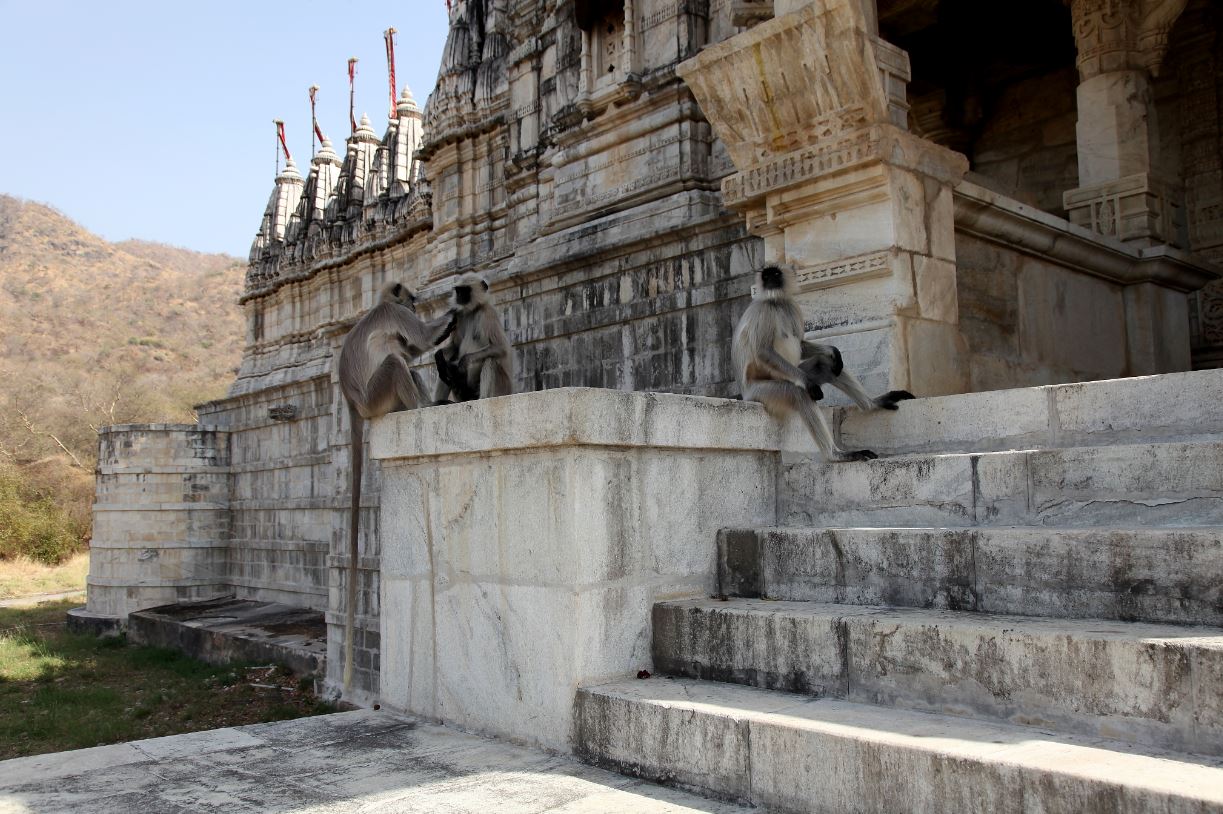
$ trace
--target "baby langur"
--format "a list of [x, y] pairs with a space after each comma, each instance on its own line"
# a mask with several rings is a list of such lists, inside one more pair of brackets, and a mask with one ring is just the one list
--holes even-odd
[[801, 311], [789, 292], [791, 275], [777, 266], [766, 266], [756, 274], [757, 291], [735, 330], [733, 354], [743, 399], [762, 403], [771, 415], [779, 417], [797, 411], [825, 457], [832, 461], [869, 460], [877, 457], [871, 450], [843, 451], [835, 445], [830, 429], [814, 403], [822, 397], [821, 385], [830, 384], [846, 393], [863, 409], [897, 409], [900, 401], [914, 397], [906, 391], [892, 391], [873, 399], [867, 395], [860, 383], [844, 366], [839, 351], [834, 347], [804, 341]]
[[473, 273], [467, 273], [459, 278], [454, 289], [454, 305], [457, 310], [454, 331], [448, 344], [435, 353], [439, 382], [434, 401], [441, 402], [449, 398], [462, 401], [506, 395], [512, 393], [512, 349], [503, 329], [496, 308], [489, 302], [487, 281]]
[[455, 315], [448, 313], [433, 322], [424, 322], [415, 311], [415, 298], [406, 286], [394, 282], [383, 289], [379, 302], [354, 325], [345, 338], [339, 354], [339, 383], [349, 409], [351, 452], [351, 497], [344, 678], [345, 695], [351, 691], [358, 552], [358, 523], [361, 492], [363, 445], [363, 421], [380, 417], [390, 412], [428, 406], [427, 392], [420, 378], [410, 367], [411, 360], [441, 343], [453, 328]]

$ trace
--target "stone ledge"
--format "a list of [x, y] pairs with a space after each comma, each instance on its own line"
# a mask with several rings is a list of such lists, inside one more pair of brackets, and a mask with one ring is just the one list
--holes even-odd
[[658, 393], [626, 392], [593, 388], [565, 388], [397, 413], [374, 422], [370, 436], [371, 458], [383, 460], [571, 446], [638, 447], [702, 450], [778, 451], [781, 441], [781, 428], [758, 405], [731, 400]]
[[1094, 276], [1124, 285], [1149, 282], [1182, 292], [1194, 291], [1223, 276], [1223, 271], [1199, 257], [1188, 252], [1165, 246], [1143, 249], [1091, 231], [968, 181], [962, 181], [954, 190], [955, 218], [956, 231], [969, 233], [1005, 246], [1034, 254]]
[[102, 427], [99, 431], [99, 435], [127, 432], [187, 432], [220, 433], [228, 432], [229, 428], [218, 425], [174, 423], [151, 423], [147, 424], [121, 424]]

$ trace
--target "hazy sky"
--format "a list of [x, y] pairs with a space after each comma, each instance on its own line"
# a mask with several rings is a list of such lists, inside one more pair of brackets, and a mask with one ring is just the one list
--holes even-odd
[[434, 83], [446, 32], [445, 0], [303, 2], [144, 0], [0, 0], [0, 192], [47, 203], [109, 240], [139, 238], [245, 257], [271, 190], [274, 173], [274, 118], [285, 119], [290, 150], [304, 175], [311, 154], [308, 87], [318, 83], [320, 126], [341, 154], [348, 129], [346, 59], [358, 56], [356, 117], [367, 111], [380, 135], [385, 129], [390, 104], [382, 30], [396, 27], [396, 64], [399, 86], [408, 83], [422, 108]]

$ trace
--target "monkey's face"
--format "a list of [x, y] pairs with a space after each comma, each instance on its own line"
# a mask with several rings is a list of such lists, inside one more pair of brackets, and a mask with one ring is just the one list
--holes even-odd
[[399, 283], [396, 283], [386, 289], [383, 296], [384, 301], [399, 304], [414, 310], [416, 299], [415, 295], [405, 286]]
[[461, 307], [470, 305], [472, 297], [472, 291], [470, 285], [460, 285], [455, 287], [454, 291], [455, 303]]
[[761, 274], [761, 279], [762, 287], [766, 290], [776, 290], [784, 288], [784, 275], [780, 268], [773, 266], [762, 269]]

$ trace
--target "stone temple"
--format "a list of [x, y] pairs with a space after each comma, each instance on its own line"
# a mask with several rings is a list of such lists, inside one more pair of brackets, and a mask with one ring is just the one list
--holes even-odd
[[[427, 314], [441, 313], [457, 273], [485, 273], [515, 349], [515, 396], [393, 414], [371, 424], [357, 578], [355, 679], [346, 699], [577, 756], [604, 767], [782, 811], [888, 811], [883, 785], [909, 801], [901, 810], [1223, 811], [1223, 295], [1223, 5], [1194, 0], [455, 0], [436, 87], [422, 110], [406, 88], [382, 136], [366, 117], [341, 147], [325, 143], [304, 173], [290, 162], [276, 178], [246, 270], [246, 354], [227, 398], [199, 406], [199, 425], [115, 426], [102, 432], [88, 603], [75, 620], [116, 626], [213, 607], [185, 625], [205, 651], [228, 610], [322, 617], [326, 637], [260, 640], [302, 657], [333, 691], [341, 690], [347, 590], [348, 421], [333, 365], [342, 338], [387, 281], [405, 281]], [[825, 401], [839, 439], [881, 453], [876, 462], [825, 463], [801, 431], [737, 400], [730, 335], [750, 296], [753, 269], [766, 261], [794, 265], [808, 337], [837, 345], [871, 391], [905, 387], [920, 397], [894, 414], [868, 414]]]

